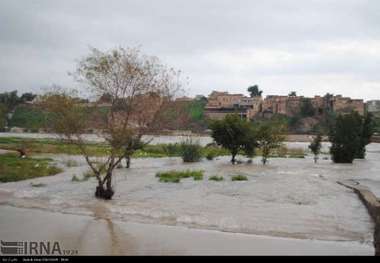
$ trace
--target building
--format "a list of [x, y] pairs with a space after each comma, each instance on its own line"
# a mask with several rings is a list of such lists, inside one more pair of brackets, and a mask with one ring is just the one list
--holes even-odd
[[[365, 111], [365, 105], [363, 100], [353, 99], [339, 95], [335, 96], [328, 94], [324, 96], [316, 96], [312, 98], [306, 98], [302, 96], [289, 96], [269, 95], [263, 100], [261, 96], [257, 97], [247, 97], [242, 94], [230, 94], [227, 92], [223, 92], [213, 91], [208, 98], [208, 102], [205, 108], [205, 115], [212, 119], [221, 119], [227, 114], [236, 113], [245, 118], [253, 119], [257, 117], [261, 117], [268, 118], [274, 115], [279, 114], [290, 117], [294, 117], [300, 113], [302, 106], [305, 100], [309, 100], [311, 104], [314, 108], [317, 115], [321, 115], [326, 111], [332, 111], [338, 113], [348, 113], [352, 111], [356, 111], [360, 114], [363, 115]], [[374, 109], [375, 107], [371, 105], [371, 109]]]
[[205, 114], [208, 118], [215, 119], [221, 119], [225, 117], [225, 115], [234, 113], [239, 114], [243, 118], [252, 118], [261, 111], [262, 97], [247, 97], [242, 94], [230, 94], [227, 92], [223, 92], [213, 91], [208, 98], [208, 102], [205, 108]]
[[380, 116], [380, 100], [370, 100], [372, 101], [367, 101], [366, 105], [367, 109], [368, 112], [373, 114], [378, 115]]
[[357, 111], [359, 114], [364, 115], [365, 111], [365, 105], [363, 100], [361, 99], [352, 99], [348, 97], [342, 97], [341, 95], [337, 95], [332, 97], [332, 110], [337, 113], [348, 113], [352, 111]]

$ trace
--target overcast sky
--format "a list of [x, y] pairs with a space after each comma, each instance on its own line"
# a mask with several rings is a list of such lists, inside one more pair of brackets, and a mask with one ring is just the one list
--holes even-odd
[[122, 1], [66, 0], [62, 1], [40, 0], [0, 0], [0, 91], [8, 91], [16, 89], [21, 93], [27, 91], [40, 92], [42, 87], [56, 84], [66, 87], [77, 86], [67, 72], [75, 70], [76, 60], [87, 54], [89, 45], [104, 50], [119, 46], [128, 47], [140, 46], [144, 53], [157, 56], [166, 64], [181, 70], [190, 80], [187, 86], [187, 95], [208, 94], [213, 90], [245, 93], [249, 85], [258, 84], [265, 94], [287, 94], [292, 91], [308, 96], [328, 93], [341, 94], [357, 98], [380, 99], [380, 0], [374, 0], [215, 0], [150, 0]]

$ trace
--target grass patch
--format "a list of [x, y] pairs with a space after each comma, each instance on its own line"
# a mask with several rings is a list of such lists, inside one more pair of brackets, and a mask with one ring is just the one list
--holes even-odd
[[209, 177], [209, 180], [212, 181], [223, 181], [224, 179], [224, 177], [220, 176], [213, 176]]
[[195, 180], [202, 180], [203, 178], [203, 171], [198, 170], [190, 171], [192, 170], [187, 170], [185, 171], [176, 171], [160, 172], [156, 174], [156, 177], [158, 177], [160, 182], [169, 183], [179, 183], [182, 178], [188, 178], [192, 177]]
[[39, 177], [54, 175], [58, 173], [62, 172], [62, 169], [50, 164], [51, 159], [44, 158], [46, 159], [26, 158], [20, 158], [15, 154], [2, 154], [0, 157], [0, 182], [10, 182], [24, 180]]
[[231, 180], [234, 181], [246, 181], [248, 180], [247, 176], [241, 175], [234, 175], [236, 176], [232, 176]]

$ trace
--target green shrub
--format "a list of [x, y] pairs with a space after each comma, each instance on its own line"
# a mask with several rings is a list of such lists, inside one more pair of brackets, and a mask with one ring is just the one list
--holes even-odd
[[195, 170], [196, 171], [185, 170], [187, 171], [176, 171], [160, 172], [156, 174], [156, 177], [158, 177], [160, 182], [171, 183], [179, 183], [182, 178], [188, 178], [193, 177], [194, 180], [202, 180], [203, 178], [203, 171], [199, 171]]
[[206, 156], [206, 159], [209, 160], [213, 160], [215, 156], [213, 152], [209, 152]]
[[29, 184], [33, 187], [44, 187], [47, 185], [43, 183], [33, 183], [33, 182]]
[[75, 182], [82, 182], [86, 181], [90, 178], [95, 176], [95, 175], [91, 170], [87, 170], [89, 171], [84, 172], [82, 176], [82, 178], [80, 178], [75, 175], [72, 177], [72, 181]]
[[181, 144], [181, 155], [184, 162], [197, 162], [201, 160], [202, 156], [202, 147], [197, 143], [193, 143], [191, 139], [187, 140]]
[[248, 179], [246, 176], [242, 175], [236, 175], [232, 177], [231, 180], [234, 181], [247, 181]]
[[75, 175], [74, 174], [71, 180], [73, 182], [80, 182], [83, 180], [81, 179], [80, 179]]
[[223, 181], [224, 179], [224, 177], [220, 176], [213, 176], [209, 177], [209, 180], [214, 181]]

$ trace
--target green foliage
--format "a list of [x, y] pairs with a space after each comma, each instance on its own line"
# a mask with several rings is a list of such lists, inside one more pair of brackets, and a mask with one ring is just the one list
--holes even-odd
[[334, 127], [330, 130], [329, 139], [332, 145], [330, 151], [332, 158], [335, 163], [352, 163], [355, 157], [362, 146], [362, 141], [361, 137], [362, 131], [362, 118], [357, 112], [353, 112], [350, 114], [339, 115], [336, 120]]
[[62, 169], [50, 164], [51, 159], [20, 158], [14, 154], [2, 154], [0, 157], [0, 182], [10, 182], [17, 181], [39, 177], [54, 175], [58, 173], [62, 172]]
[[192, 170], [187, 170], [185, 171], [176, 171], [160, 172], [156, 174], [156, 177], [158, 177], [160, 182], [169, 183], [179, 183], [182, 178], [188, 178], [192, 177], [195, 180], [202, 180], [203, 178], [203, 171], [198, 170], [190, 171]]
[[317, 162], [318, 158], [318, 156], [320, 153], [322, 145], [321, 142], [322, 142], [322, 138], [321, 134], [318, 134], [313, 140], [309, 146], [309, 149], [313, 152], [314, 156], [314, 159], [315, 163]]
[[184, 162], [197, 162], [201, 160], [202, 156], [202, 151], [201, 153], [202, 148], [198, 143], [194, 143], [190, 138], [182, 143], [181, 144], [181, 155]]
[[224, 177], [220, 176], [213, 176], [209, 177], [209, 180], [212, 181], [223, 181], [224, 179]]
[[262, 163], [265, 165], [267, 162], [267, 160], [273, 150], [279, 148], [282, 144], [285, 139], [284, 133], [286, 132], [286, 125], [280, 122], [276, 121], [267, 121], [265, 122], [258, 122], [256, 130], [256, 137], [258, 141], [262, 156]]
[[247, 91], [250, 93], [250, 97], [262, 96], [262, 92], [264, 91], [260, 90], [259, 89], [258, 85], [254, 85], [249, 87], [248, 87]]
[[360, 147], [357, 152], [355, 156], [355, 158], [362, 159], [366, 158], [365, 157], [366, 151], [366, 145], [367, 145], [371, 142], [371, 138], [375, 131], [375, 124], [373, 115], [371, 113], [367, 113], [363, 118], [362, 116], [362, 128], [360, 138]]
[[39, 128], [43, 128], [45, 125], [46, 118], [46, 114], [44, 113], [40, 110], [36, 108], [28, 106], [20, 105], [22, 106], [17, 106], [13, 115], [11, 119], [10, 118], [9, 126], [14, 127], [12, 126], [27, 128], [27, 129], [38, 130]]
[[32, 101], [36, 96], [35, 94], [29, 93], [24, 93], [20, 98], [17, 94], [17, 90], [13, 90], [15, 91], [0, 93], [0, 104], [1, 104], [5, 105], [7, 112], [9, 112], [13, 111], [16, 106], [23, 103], [30, 101]]
[[3, 131], [4, 131], [4, 129], [7, 124], [7, 108], [5, 104], [0, 103], [0, 132]]
[[192, 100], [194, 101], [190, 102], [187, 109], [192, 119], [193, 120], [198, 121], [202, 121], [204, 118], [204, 108], [207, 102], [208, 101], [200, 100]]
[[301, 116], [304, 117], [311, 117], [315, 115], [315, 111], [314, 107], [311, 102], [311, 99], [307, 98], [303, 98], [301, 103], [300, 112]]
[[211, 161], [212, 160], [215, 158], [215, 154], [213, 152], [209, 152], [206, 156], [206, 159]]
[[241, 175], [234, 175], [236, 176], [232, 176], [231, 180], [234, 181], [246, 181], [248, 180], [247, 176]]
[[288, 95], [288, 96], [292, 96], [293, 97], [297, 96], [296, 91], [291, 91]]
[[228, 115], [222, 120], [216, 120], [211, 122], [210, 127], [212, 131], [211, 135], [217, 144], [229, 150], [232, 156], [231, 162], [234, 164], [236, 155], [241, 151], [245, 152], [246, 156], [252, 157], [257, 144], [255, 137], [255, 132], [252, 124], [246, 120], [241, 119], [238, 115], [234, 114], [232, 115]]

